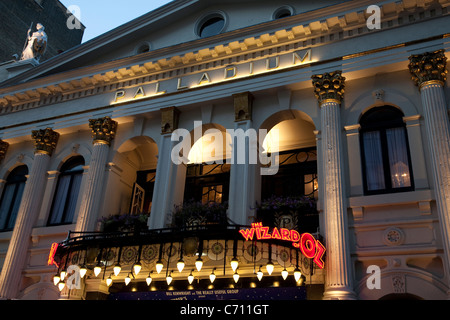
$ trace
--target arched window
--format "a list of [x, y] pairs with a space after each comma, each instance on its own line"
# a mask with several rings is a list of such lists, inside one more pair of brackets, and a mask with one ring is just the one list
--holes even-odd
[[365, 194], [387, 193], [414, 190], [408, 140], [405, 123], [403, 121], [403, 113], [399, 110], [393, 107], [387, 106], [372, 108], [362, 116], [360, 121], [361, 129], [360, 139]]
[[1, 198], [0, 209], [0, 231], [8, 231], [13, 229], [21, 201], [24, 189], [25, 188], [26, 176], [28, 174], [28, 170], [27, 166], [23, 165], [16, 168], [9, 174], [4, 187], [3, 193]]
[[62, 166], [58, 180], [56, 189], [48, 222], [48, 225], [52, 225], [69, 224], [73, 222], [74, 215], [82, 179], [84, 162], [83, 156], [76, 156], [71, 158]]

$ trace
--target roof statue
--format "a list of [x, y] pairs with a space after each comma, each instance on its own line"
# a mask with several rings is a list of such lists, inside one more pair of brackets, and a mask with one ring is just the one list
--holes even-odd
[[36, 26], [37, 31], [31, 34], [31, 27], [28, 31], [27, 36], [27, 41], [25, 45], [24, 49], [22, 53], [21, 60], [35, 59], [37, 62], [43, 56], [46, 50], [48, 37], [44, 30], [46, 30], [42, 24], [38, 23]]

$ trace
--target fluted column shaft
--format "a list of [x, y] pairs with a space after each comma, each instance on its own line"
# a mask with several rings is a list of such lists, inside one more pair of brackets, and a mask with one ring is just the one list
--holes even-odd
[[437, 83], [431, 83], [421, 87], [421, 97], [423, 108], [425, 125], [432, 169], [434, 193], [436, 198], [437, 208], [441, 226], [445, 256], [447, 260], [447, 269], [450, 273], [450, 268], [448, 255], [450, 254], [450, 157], [450, 142], [449, 123], [443, 88], [441, 84]]
[[326, 102], [321, 105], [322, 149], [322, 158], [324, 162], [324, 175], [323, 179], [325, 191], [324, 205], [326, 245], [327, 254], [326, 273], [326, 281], [325, 298], [353, 298], [353, 287], [351, 273], [351, 266], [348, 242], [348, 235], [347, 212], [345, 201], [346, 197], [343, 179], [342, 144], [341, 135], [340, 106], [336, 101]]
[[94, 231], [99, 217], [98, 214], [103, 195], [107, 161], [108, 157], [110, 144], [114, 138], [117, 128], [117, 123], [108, 117], [89, 120], [91, 130], [92, 128], [93, 144], [92, 153], [86, 184], [83, 190], [81, 203], [76, 224], [76, 231], [82, 232], [85, 231]]
[[95, 229], [98, 218], [98, 210], [100, 206], [100, 199], [102, 198], [104, 187], [103, 185], [106, 172], [106, 164], [109, 152], [109, 145], [100, 142], [98, 142], [93, 145], [92, 153], [86, 184], [83, 190], [82, 199], [78, 215], [76, 226], [76, 231], [94, 231]]
[[46, 177], [51, 155], [56, 145], [59, 135], [50, 129], [33, 132], [33, 139], [35, 139], [36, 149], [35, 155], [32, 167], [23, 192], [22, 198], [14, 228], [3, 266], [0, 278], [0, 297], [6, 299], [12, 299], [17, 297], [20, 288], [22, 273], [28, 253], [28, 249], [30, 244], [32, 230], [39, 214], [46, 183]]
[[[445, 267], [448, 275], [450, 272], [450, 258], [449, 260], [450, 248], [450, 142], [449, 121], [444, 91], [443, 87], [447, 79], [447, 71], [446, 66], [447, 58], [444, 50], [438, 50], [410, 56], [409, 69], [413, 80], [420, 90], [426, 132], [433, 179], [433, 186], [442, 234], [443, 247], [444, 251], [443, 258], [445, 262]], [[450, 289], [448, 293], [450, 297]]]
[[353, 289], [353, 283], [351, 261], [349, 247], [346, 196], [343, 174], [343, 153], [341, 132], [340, 107], [344, 92], [345, 80], [340, 71], [312, 76], [315, 89], [315, 95], [319, 102], [321, 110], [321, 152], [323, 167], [322, 187], [325, 198], [323, 199], [326, 252], [326, 278], [324, 299], [356, 299]]

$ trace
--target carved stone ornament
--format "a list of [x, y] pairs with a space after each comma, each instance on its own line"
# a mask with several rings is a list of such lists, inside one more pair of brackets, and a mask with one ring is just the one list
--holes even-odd
[[234, 101], [235, 121], [241, 121], [252, 120], [252, 108], [253, 96], [248, 92], [243, 92], [245, 93], [234, 94], [233, 97]]
[[32, 138], [34, 141], [35, 149], [35, 153], [43, 153], [51, 156], [56, 147], [59, 137], [59, 133], [55, 132], [50, 127], [45, 129], [37, 130], [32, 131]]
[[403, 274], [395, 274], [397, 275], [393, 275], [391, 279], [392, 279], [393, 292], [398, 294], [405, 293], [406, 293], [406, 282], [405, 275]]
[[335, 72], [321, 74], [312, 76], [314, 91], [315, 95], [319, 102], [321, 104], [332, 101], [341, 104], [344, 95], [345, 81], [345, 77], [343, 77], [341, 71], [333, 71]]
[[179, 110], [175, 107], [167, 107], [169, 108], [165, 108], [161, 109], [161, 134], [164, 134], [171, 133], [178, 128], [179, 112]]
[[0, 140], [0, 162], [3, 161], [6, 156], [7, 151], [9, 147], [9, 143], [6, 142], [2, 140]]
[[445, 55], [444, 50], [438, 50], [433, 52], [427, 52], [423, 54], [413, 55], [409, 57], [410, 62], [409, 65], [409, 69], [412, 75], [412, 79], [417, 86], [421, 87], [424, 85], [432, 83], [438, 83], [443, 85], [446, 80], [448, 71], [446, 69], [446, 64], [447, 58]]
[[403, 244], [405, 237], [404, 233], [401, 229], [393, 227], [390, 227], [384, 231], [383, 236], [385, 244], [391, 246], [397, 246]]
[[110, 145], [115, 136], [117, 128], [117, 122], [113, 120], [109, 117], [103, 117], [105, 118], [93, 119], [89, 119], [89, 126], [92, 131], [93, 143], [101, 143], [105, 144]]

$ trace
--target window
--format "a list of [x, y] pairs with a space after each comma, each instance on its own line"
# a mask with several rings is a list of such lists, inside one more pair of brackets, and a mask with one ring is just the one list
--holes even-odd
[[294, 13], [294, 11], [292, 7], [288, 6], [284, 6], [279, 8], [274, 12], [273, 17], [273, 19], [280, 19], [292, 16]]
[[1, 199], [0, 208], [0, 231], [8, 231], [13, 229], [21, 201], [24, 189], [25, 188], [26, 176], [28, 174], [28, 170], [27, 166], [23, 165], [16, 168], [8, 175], [7, 181], [6, 181]]
[[406, 127], [403, 121], [403, 112], [393, 107], [385, 106], [373, 108], [364, 114], [360, 120], [361, 130], [360, 140], [361, 144], [361, 154], [363, 166], [364, 178], [364, 186], [365, 194], [371, 194], [386, 193], [404, 191], [410, 191], [414, 189], [410, 161], [410, 156], [406, 131]]
[[73, 222], [76, 207], [83, 174], [84, 159], [80, 156], [70, 158], [62, 167], [58, 179], [55, 195], [52, 204], [51, 212], [48, 223], [48, 225], [52, 225], [69, 224]]
[[276, 175], [272, 175], [262, 176], [262, 199], [267, 199], [273, 196], [298, 196], [303, 195], [317, 198], [318, 194], [317, 169], [317, 156], [316, 147], [308, 148], [279, 152], [279, 169]]
[[224, 16], [220, 13], [212, 13], [214, 14], [207, 15], [205, 18], [201, 19], [197, 25], [197, 29], [196, 32], [198, 36], [202, 38], [209, 37], [220, 34], [223, 30], [225, 27], [226, 22]]
[[230, 172], [230, 164], [206, 164], [192, 164], [188, 165], [185, 192], [184, 197], [185, 201], [200, 201], [204, 204], [211, 203], [223, 203], [228, 200]]
[[133, 192], [131, 203], [130, 213], [132, 214], [151, 213], [152, 201], [153, 193], [156, 175], [156, 169], [152, 169], [154, 170], [140, 171], [137, 172], [137, 177]]

